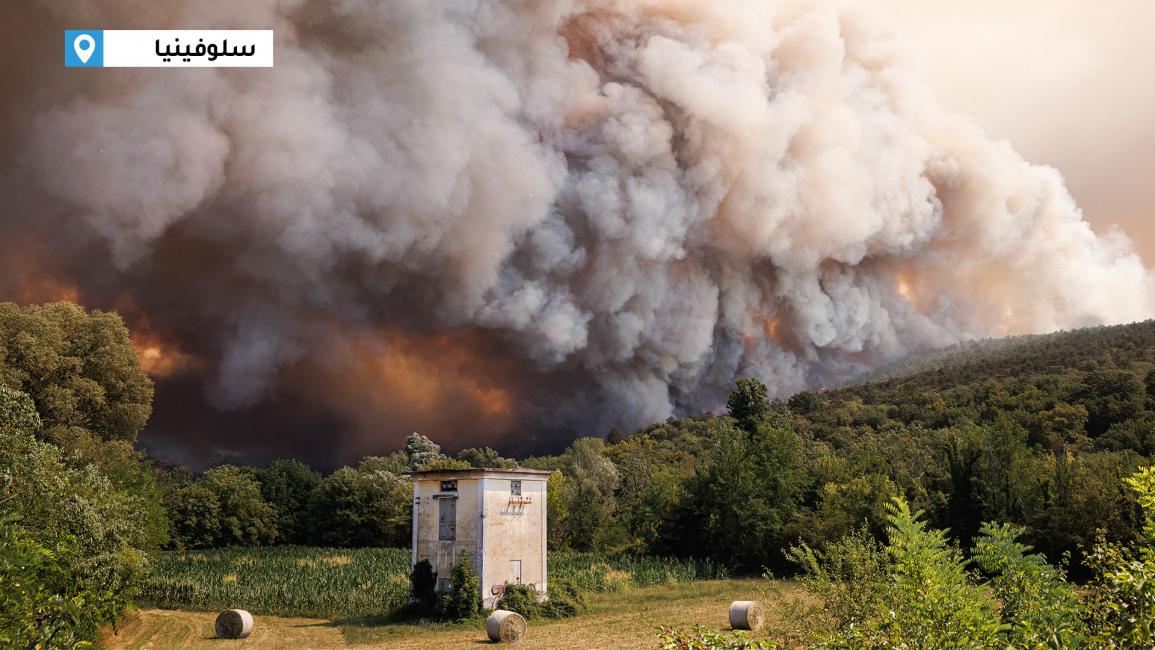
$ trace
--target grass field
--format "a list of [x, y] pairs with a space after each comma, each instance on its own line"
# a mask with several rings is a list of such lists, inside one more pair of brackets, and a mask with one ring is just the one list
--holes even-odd
[[[214, 614], [179, 611], [143, 610], [126, 622], [120, 634], [108, 640], [109, 647], [130, 649], [161, 648], [315, 648], [319, 649], [349, 647], [412, 650], [428, 648], [473, 649], [487, 642], [482, 622], [448, 625], [398, 625], [305, 618], [256, 617], [254, 635], [243, 641], [227, 641], [212, 639]], [[664, 623], [684, 627], [697, 624], [726, 629], [728, 604], [733, 600], [760, 598], [768, 584], [762, 580], [713, 580], [648, 586], [590, 595], [588, 611], [573, 619], [531, 622], [527, 639], [518, 647], [547, 650], [567, 648], [604, 649], [657, 648], [656, 626]], [[775, 638], [781, 628], [781, 612], [771, 610], [760, 638]], [[779, 583], [786, 592], [797, 594], [796, 588], [788, 583]]]
[[[152, 575], [147, 578], [137, 601], [144, 608], [199, 611], [213, 611], [238, 606], [256, 614], [294, 617], [343, 618], [385, 616], [400, 609], [407, 602], [410, 553], [407, 549], [333, 549], [306, 547], [268, 547], [161, 553], [156, 559]], [[550, 577], [570, 579], [586, 592], [616, 592], [648, 585], [673, 584], [728, 577], [723, 567], [709, 562], [663, 558], [637, 558], [588, 553], [551, 553], [549, 559]]]

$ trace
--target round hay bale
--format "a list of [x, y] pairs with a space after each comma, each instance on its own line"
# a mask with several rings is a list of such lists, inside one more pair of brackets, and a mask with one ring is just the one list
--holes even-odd
[[499, 642], [518, 642], [522, 640], [527, 630], [527, 623], [522, 616], [514, 612], [506, 610], [496, 610], [491, 613], [486, 622], [487, 634], [492, 641]]
[[222, 612], [217, 618], [215, 624], [215, 630], [217, 638], [234, 639], [242, 639], [248, 637], [253, 629], [253, 617], [248, 611], [237, 609], [230, 609]]
[[729, 619], [732, 630], [747, 630], [756, 631], [760, 629], [764, 622], [764, 614], [763, 609], [759, 602], [755, 601], [733, 601], [729, 610]]

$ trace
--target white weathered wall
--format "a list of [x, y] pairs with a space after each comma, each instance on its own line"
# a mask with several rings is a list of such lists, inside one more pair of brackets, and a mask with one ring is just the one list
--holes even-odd
[[547, 584], [546, 563], [546, 481], [535, 478], [522, 478], [522, 495], [530, 498], [532, 502], [525, 505], [511, 505], [510, 479], [487, 477], [484, 481], [484, 529], [482, 537], [484, 555], [483, 570], [481, 574], [483, 597], [491, 597], [491, 587], [510, 581], [510, 560], [522, 560], [522, 583], [534, 585], [544, 592]]
[[439, 529], [437, 500], [432, 497], [440, 492], [440, 480], [417, 480], [414, 485], [415, 495], [414, 507], [416, 524], [414, 534], [414, 563], [423, 559], [430, 560], [438, 579], [449, 578], [457, 556], [462, 552], [468, 553], [475, 571], [478, 570], [477, 554], [478, 548], [478, 479], [459, 479], [457, 492], [456, 539], [451, 542], [438, 540]]

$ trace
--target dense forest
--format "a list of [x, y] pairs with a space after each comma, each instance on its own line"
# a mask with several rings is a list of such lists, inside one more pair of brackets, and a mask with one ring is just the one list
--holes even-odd
[[403, 448], [323, 475], [297, 460], [280, 458], [262, 467], [221, 465], [200, 473], [153, 461], [132, 447], [151, 411], [152, 385], [141, 369], [120, 318], [65, 303], [25, 307], [0, 303], [0, 580], [4, 581], [1, 627], [12, 639], [49, 639], [49, 647], [95, 637], [97, 627], [116, 621], [155, 550], [291, 544], [351, 547], [408, 545], [411, 489], [406, 473], [436, 467], [526, 467], [555, 470], [548, 486], [550, 548], [717, 559], [736, 573], [785, 575], [801, 569], [795, 548], [821, 548], [861, 536], [884, 542], [897, 497], [966, 553], [979, 544], [984, 521], [1015, 525], [1019, 540], [1066, 564], [1073, 579], [1087, 578], [1098, 537], [1125, 544], [1142, 537], [1145, 519], [1125, 479], [1147, 463], [1155, 447], [1155, 322], [965, 344], [887, 369], [858, 386], [797, 394], [784, 402], [771, 402], [757, 379], [740, 379], [728, 401], [728, 415], [675, 418], [633, 432], [611, 431], [577, 439], [562, 454], [513, 460], [485, 447], [446, 455], [434, 440], [414, 433]]

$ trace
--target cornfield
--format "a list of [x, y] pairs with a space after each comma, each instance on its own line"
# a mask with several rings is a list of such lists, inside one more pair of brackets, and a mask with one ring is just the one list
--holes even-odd
[[404, 606], [408, 601], [410, 553], [407, 549], [343, 549], [304, 547], [259, 547], [161, 553], [156, 557], [151, 575], [145, 580], [138, 598], [139, 604], [146, 607], [209, 611], [233, 607], [245, 608], [256, 614], [291, 616], [346, 617], [376, 616], [390, 613]]
[[[384, 616], [400, 610], [408, 601], [410, 550], [389, 548], [347, 549], [304, 547], [267, 547], [165, 552], [158, 555], [137, 599], [142, 607], [210, 611], [239, 606], [256, 614], [334, 618]], [[584, 591], [621, 591], [632, 587], [728, 577], [724, 567], [710, 561], [568, 552], [556, 552], [549, 555], [549, 578], [568, 579]]]

